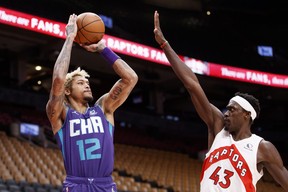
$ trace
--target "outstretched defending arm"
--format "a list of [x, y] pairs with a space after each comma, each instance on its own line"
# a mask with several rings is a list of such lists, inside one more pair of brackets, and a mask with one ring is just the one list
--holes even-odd
[[165, 38], [161, 30], [160, 26], [159, 15], [157, 11], [155, 11], [154, 16], [154, 29], [155, 39], [160, 46], [163, 50], [174, 71], [177, 76], [182, 82], [189, 93], [194, 106], [202, 120], [205, 122], [208, 127], [210, 133], [214, 136], [223, 128], [223, 116], [222, 112], [209, 102], [196, 76], [193, 72], [179, 57], [173, 49]]

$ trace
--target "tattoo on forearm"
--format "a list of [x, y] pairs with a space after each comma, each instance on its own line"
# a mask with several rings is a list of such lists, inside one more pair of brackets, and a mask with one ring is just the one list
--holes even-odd
[[68, 34], [69, 34], [74, 31], [74, 25], [67, 25], [66, 29], [67, 33]]
[[122, 91], [122, 86], [120, 85], [118, 86], [117, 86], [112, 90], [112, 94], [109, 96], [114, 100], [116, 100], [121, 93]]
[[[65, 45], [64, 49], [63, 50], [63, 54], [62, 52], [61, 58], [67, 60], [69, 65], [71, 54], [71, 46]], [[68, 41], [73, 41], [69, 39]]]
[[66, 44], [61, 51], [59, 56], [58, 57], [54, 67], [54, 71], [61, 72], [62, 72], [66, 75], [67, 72], [69, 67], [71, 54], [70, 51], [71, 51], [71, 47], [68, 47]]

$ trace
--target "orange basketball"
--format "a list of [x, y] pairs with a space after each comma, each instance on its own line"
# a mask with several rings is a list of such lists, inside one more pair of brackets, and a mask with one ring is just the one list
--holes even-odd
[[77, 21], [77, 25], [78, 29], [76, 37], [75, 36], [75, 41], [80, 44], [87, 44], [85, 45], [96, 43], [100, 41], [103, 37], [105, 33], [105, 26], [103, 20], [97, 14], [89, 12], [86, 12], [79, 15], [78, 14]]

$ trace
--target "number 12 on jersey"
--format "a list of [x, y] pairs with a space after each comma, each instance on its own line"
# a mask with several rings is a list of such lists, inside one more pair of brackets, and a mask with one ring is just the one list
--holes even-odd
[[[78, 146], [80, 158], [80, 160], [84, 160], [99, 159], [101, 158], [101, 153], [92, 153], [101, 148], [99, 139], [95, 138], [90, 138], [92, 139], [78, 140], [76, 143]], [[93, 144], [92, 146], [90, 145], [87, 147], [88, 144]]]

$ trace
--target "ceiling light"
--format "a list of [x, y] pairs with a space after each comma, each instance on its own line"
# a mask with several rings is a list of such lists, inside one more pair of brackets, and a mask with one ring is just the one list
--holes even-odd
[[35, 70], [39, 71], [43, 69], [42, 68], [41, 66], [37, 66], [36, 65]]

